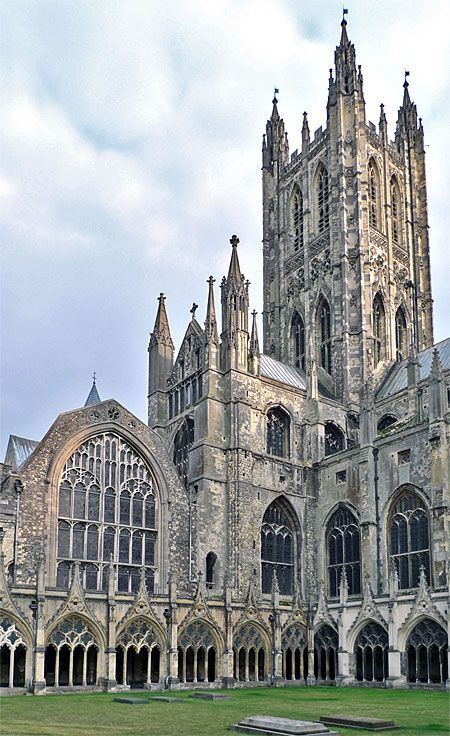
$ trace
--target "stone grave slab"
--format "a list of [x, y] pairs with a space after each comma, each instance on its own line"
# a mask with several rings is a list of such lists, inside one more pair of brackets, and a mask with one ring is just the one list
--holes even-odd
[[273, 717], [261, 716], [255, 716], [251, 717], [247, 717], [231, 727], [235, 731], [242, 733], [257, 734], [264, 736], [338, 736], [337, 732], [329, 731], [327, 725], [323, 723], [310, 721], [304, 721]]
[[160, 702], [164, 702], [175, 703], [182, 702], [182, 698], [167, 696], [150, 696], [148, 702], [156, 701]]
[[221, 693], [205, 692], [196, 692], [198, 693], [190, 694], [188, 697], [192, 698], [210, 700], [229, 700], [229, 696]]
[[328, 715], [326, 716], [320, 717], [320, 722], [328, 725], [364, 729], [374, 731], [394, 730], [399, 728], [392, 720], [382, 719], [364, 716]]
[[133, 705], [147, 704], [150, 701], [146, 698], [142, 698], [124, 697], [116, 697], [112, 699], [115, 702], [128, 704]]

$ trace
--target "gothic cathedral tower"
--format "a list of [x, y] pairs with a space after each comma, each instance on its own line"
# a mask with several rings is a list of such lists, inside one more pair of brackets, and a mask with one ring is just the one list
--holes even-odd
[[335, 52], [335, 70], [330, 70], [326, 129], [319, 128], [311, 141], [306, 112], [301, 133], [301, 149], [290, 156], [287, 135], [274, 97], [271, 119], [267, 122], [263, 148], [264, 352], [305, 372], [316, 364], [321, 389], [356, 409], [364, 383], [382, 375], [388, 364], [433, 344], [433, 334], [423, 129], [405, 79], [403, 102], [399, 110], [394, 142], [390, 142], [382, 104], [378, 130], [366, 119], [361, 68], [356, 66], [354, 45], [348, 39], [345, 18], [343, 22], [340, 43]]

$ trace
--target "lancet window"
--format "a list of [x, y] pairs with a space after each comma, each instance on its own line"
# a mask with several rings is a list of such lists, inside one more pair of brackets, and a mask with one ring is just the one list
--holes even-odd
[[411, 491], [406, 491], [398, 499], [393, 508], [390, 523], [390, 556], [396, 567], [400, 589], [409, 589], [418, 587], [421, 567], [423, 565], [428, 583], [430, 583], [430, 556], [429, 523], [428, 512], [424, 503], [417, 494]]
[[187, 489], [188, 483], [189, 461], [189, 451], [194, 441], [194, 422], [192, 418], [187, 417], [175, 435], [173, 451], [173, 461], [177, 470], [178, 474], [184, 485]]
[[391, 202], [391, 230], [392, 240], [394, 244], [399, 244], [401, 232], [400, 225], [400, 199], [398, 187], [396, 179], [392, 177], [390, 186]]
[[17, 687], [25, 687], [27, 647], [23, 637], [15, 622], [5, 616], [0, 621], [0, 687], [10, 688]]
[[356, 660], [356, 679], [360, 681], [376, 681], [383, 682], [388, 676], [388, 635], [384, 628], [375, 622], [370, 622], [360, 631], [357, 637], [354, 648]]
[[59, 488], [59, 498], [57, 556], [57, 586], [67, 588], [70, 583], [72, 561], [80, 560], [80, 572], [83, 586], [88, 589], [105, 589], [108, 564], [112, 556], [117, 579], [118, 590], [122, 592], [135, 592], [139, 585], [140, 569], [143, 565], [146, 569], [147, 585], [152, 593], [156, 562], [157, 520], [156, 515], [156, 484], [151, 471], [144, 460], [124, 439], [113, 433], [105, 433], [96, 436], [84, 443], [67, 461], [64, 467]]
[[318, 324], [320, 339], [320, 365], [327, 373], [331, 375], [332, 369], [331, 335], [331, 314], [330, 307], [327, 301], [323, 299], [319, 308], [318, 315]]
[[273, 455], [280, 457], [288, 457], [289, 452], [290, 417], [281, 407], [276, 407], [268, 411], [266, 423], [267, 443], [267, 453]]
[[97, 666], [98, 644], [94, 635], [85, 621], [77, 616], [72, 616], [62, 620], [52, 632], [48, 640], [45, 652], [45, 677], [47, 686], [78, 686], [95, 685], [97, 681]]
[[368, 173], [369, 195], [369, 222], [372, 227], [379, 228], [379, 182], [377, 169], [373, 161], [369, 162]]
[[405, 359], [407, 354], [407, 324], [404, 309], [400, 306], [396, 312], [395, 321], [396, 347], [396, 360], [401, 361]]
[[178, 654], [178, 675], [181, 682], [214, 682], [216, 678], [216, 652], [215, 641], [210, 627], [203, 622], [191, 622], [184, 630], [181, 634], [179, 639]]
[[447, 658], [448, 640], [446, 632], [441, 626], [431, 619], [424, 619], [417, 624], [411, 632], [406, 642], [407, 662], [407, 678], [409, 682], [424, 683], [445, 683], [448, 679], [448, 667]]
[[286, 595], [292, 594], [294, 577], [294, 535], [291, 523], [285, 511], [279, 503], [274, 502], [267, 509], [264, 515], [261, 530], [261, 555], [262, 577], [262, 593], [271, 593], [274, 571], [276, 574], [281, 594]]
[[303, 319], [296, 311], [292, 319], [291, 334], [293, 347], [295, 366], [305, 371], [305, 328]]
[[259, 629], [252, 623], [250, 622], [239, 627], [234, 637], [233, 644], [234, 675], [235, 679], [243, 682], [256, 681], [264, 681], [266, 672], [266, 653], [263, 638]]
[[319, 234], [323, 232], [329, 227], [329, 186], [328, 173], [325, 167], [322, 165], [318, 173], [317, 182], [317, 203], [318, 225]]
[[339, 594], [339, 588], [342, 574], [345, 570], [348, 586], [349, 595], [358, 595], [361, 591], [361, 566], [360, 543], [360, 532], [357, 519], [347, 507], [340, 507], [332, 517], [328, 525], [327, 530], [328, 572], [329, 595], [336, 598]]
[[377, 294], [374, 299], [373, 306], [373, 325], [374, 347], [374, 363], [375, 367], [384, 359], [385, 337], [386, 339], [385, 330], [386, 332], [385, 321], [385, 312], [382, 298], [380, 294]]
[[303, 197], [301, 192], [297, 187], [293, 197], [292, 208], [293, 226], [294, 248], [297, 252], [303, 245], [304, 239], [304, 227], [303, 204]]

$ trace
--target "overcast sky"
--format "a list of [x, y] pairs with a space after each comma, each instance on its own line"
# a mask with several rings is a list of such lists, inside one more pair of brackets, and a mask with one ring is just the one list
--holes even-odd
[[[4, 0], [1, 4], [2, 124], [0, 197], [2, 216], [2, 455], [10, 432], [39, 440], [59, 413], [83, 405], [96, 369], [101, 399], [114, 397], [146, 421], [147, 337], [153, 326], [158, 294], [165, 291], [173, 339], [179, 347], [194, 299], [200, 306], [196, 317], [203, 323], [209, 274], [216, 275], [216, 304], [219, 282], [228, 265], [231, 233], [239, 234], [241, 268], [250, 281], [251, 307], [262, 310], [261, 140], [275, 85], [280, 88], [279, 109], [288, 130], [291, 152], [299, 146], [302, 112], [307, 109], [311, 132], [326, 122], [328, 72], [339, 39], [342, 2], [335, 0], [187, 0], [159, 1]], [[449, 335], [450, 291], [449, 205], [450, 179], [448, 145], [450, 125], [450, 0], [372, 0], [351, 3], [347, 29], [363, 71], [367, 118], [378, 123], [380, 102], [385, 104], [391, 138], [401, 98], [404, 69], [410, 70], [410, 92], [425, 125], [436, 342]]]

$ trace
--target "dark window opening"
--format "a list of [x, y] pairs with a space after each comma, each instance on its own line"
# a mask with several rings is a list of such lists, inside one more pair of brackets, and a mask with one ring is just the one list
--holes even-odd
[[348, 585], [348, 591], [350, 595], [361, 594], [361, 565], [360, 542], [360, 532], [357, 519], [346, 507], [340, 507], [330, 520], [327, 530], [328, 574], [329, 593], [330, 597], [338, 597], [342, 573], [345, 571]]

